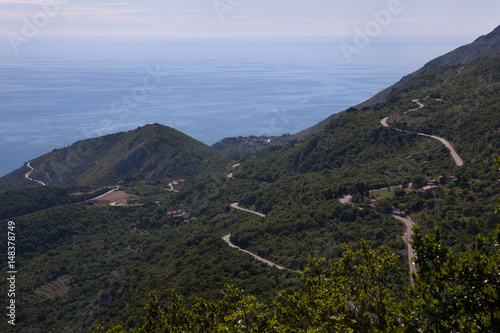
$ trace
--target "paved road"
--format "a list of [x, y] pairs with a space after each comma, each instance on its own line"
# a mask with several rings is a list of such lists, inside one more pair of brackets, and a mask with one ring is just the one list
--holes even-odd
[[[444, 144], [449, 150], [451, 155], [457, 166], [463, 166], [464, 162], [463, 161], [450, 143], [446, 140], [440, 137], [429, 135], [422, 133], [417, 133], [418, 135], [432, 138], [437, 140]], [[382, 126], [386, 127], [390, 127], [387, 122], [389, 118], [390, 117], [384, 117], [380, 122]], [[424, 107], [424, 104], [423, 104], [417, 100], [413, 100], [413, 102], [415, 102], [419, 105], [419, 109], [420, 108]], [[411, 111], [418, 110], [416, 109], [412, 109]], [[403, 131], [399, 129], [395, 130], [401, 131]]]
[[274, 263], [255, 254], [249, 251], [240, 248], [232, 243], [231, 244], [230, 238], [231, 234], [228, 234], [222, 238], [230, 247], [235, 248], [241, 251], [250, 255], [259, 261], [265, 263], [270, 266], [273, 266], [281, 270], [290, 270], [286, 268]]
[[[249, 251], [242, 249], [239, 247], [230, 242], [230, 238], [231, 234], [229, 234], [225, 236], [224, 235], [223, 239], [230, 247], [235, 248], [252, 256], [256, 259], [267, 264], [268, 265], [273, 266], [281, 270], [285, 270], [293, 271], [289, 269], [281, 266], [259, 256]], [[261, 213], [240, 207], [239, 207], [238, 203], [234, 203], [230, 205], [233, 208], [247, 212], [257, 215], [261, 217], [265, 217], [266, 215]]]
[[34, 169], [31, 165], [31, 162], [28, 162], [27, 165], [31, 170], [27, 173], [25, 174], [25, 178], [26, 178], [31, 181], [36, 182], [44, 186], [46, 186], [47, 185], [43, 182], [38, 180], [35, 180], [29, 177], [31, 173], [32, 173]]
[[455, 162], [457, 166], [461, 166], [465, 163], [463, 161], [458, 154], [454, 149], [450, 143], [446, 140], [440, 137], [429, 135], [422, 133], [416, 133], [419, 135], [432, 138], [438, 140], [446, 146], [450, 151], [450, 153]]
[[254, 211], [240, 207], [239, 207], [238, 203], [232, 203], [230, 206], [233, 208], [247, 212], [257, 215], [261, 217], [266, 217], [266, 215], [265, 214]]
[[414, 263], [412, 259], [416, 257], [410, 241], [413, 234], [412, 228], [415, 223], [412, 221], [410, 217], [403, 217], [399, 215], [395, 214], [391, 214], [380, 212], [379, 213], [383, 215], [392, 217], [402, 222], [406, 225], [407, 229], [403, 238], [405, 243], [406, 243], [408, 250], [409, 270], [414, 273], [416, 272], [416, 268]]

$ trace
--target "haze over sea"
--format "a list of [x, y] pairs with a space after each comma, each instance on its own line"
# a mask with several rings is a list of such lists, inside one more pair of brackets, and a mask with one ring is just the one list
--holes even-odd
[[399, 80], [403, 76], [418, 69], [428, 61], [472, 40], [467, 36], [454, 38], [378, 38], [352, 57], [352, 63], [347, 62], [339, 47], [340, 41], [352, 42], [352, 36], [344, 38], [165, 38], [110, 38], [38, 37], [26, 45], [21, 45], [18, 55], [11, 49], [0, 49], [0, 176], [7, 174], [31, 159], [82, 139], [136, 128], [149, 123], [161, 123], [172, 127], [210, 145], [223, 138], [233, 136], [293, 134], [311, 126], [331, 115], [358, 104]]

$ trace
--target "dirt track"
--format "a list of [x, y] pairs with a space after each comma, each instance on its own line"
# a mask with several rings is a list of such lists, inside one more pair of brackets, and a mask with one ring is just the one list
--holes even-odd
[[28, 162], [27, 165], [31, 170], [27, 173], [25, 174], [25, 178], [31, 181], [36, 182], [42, 185], [42, 186], [46, 186], [46, 184], [44, 182], [30, 178], [30, 174], [32, 173], [34, 169], [31, 165], [31, 162]]

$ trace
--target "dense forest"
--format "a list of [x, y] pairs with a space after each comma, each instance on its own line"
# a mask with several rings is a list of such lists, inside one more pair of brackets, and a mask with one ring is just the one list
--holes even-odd
[[[417, 273], [412, 274], [413, 282], [404, 291], [397, 282], [401, 275], [401, 270], [396, 263], [397, 259], [386, 246], [373, 250], [362, 241], [359, 251], [354, 252], [347, 246], [343, 246], [343, 254], [339, 259], [323, 260], [312, 259], [298, 277], [301, 283], [299, 290], [293, 293], [282, 292], [272, 306], [259, 302], [255, 298], [232, 286], [227, 286], [220, 301], [211, 301], [194, 296], [186, 300], [174, 292], [170, 295], [168, 303], [161, 307], [157, 295], [152, 292], [143, 321], [144, 325], [129, 332], [141, 333], [160, 332], [474, 332], [496, 332], [500, 324], [500, 305], [498, 291], [500, 280], [497, 272], [500, 265], [500, 228], [496, 233], [492, 248], [484, 237], [478, 235], [473, 253], [463, 252], [457, 256], [441, 242], [440, 229], [436, 228], [434, 235], [424, 237], [417, 227], [413, 241], [417, 254]], [[109, 333], [124, 333], [128, 331], [119, 326], [105, 331]], [[104, 332], [103, 326], [99, 326], [95, 333]]]
[[[281, 258], [287, 252], [315, 248], [307, 244], [313, 239], [330, 245], [329, 256], [333, 250], [339, 255], [340, 244], [363, 237], [373, 246], [378, 246], [377, 239], [395, 249], [404, 248], [396, 239], [383, 238], [381, 230], [393, 230], [388, 221], [384, 225], [377, 222], [385, 219], [354, 207], [342, 207], [336, 199], [347, 194], [354, 195], [358, 206], [362, 207], [375, 190], [391, 186], [400, 186], [404, 191], [394, 189], [383, 194], [389, 205], [414, 216], [425, 232], [431, 232], [436, 225], [443, 227], [444, 242], [456, 250], [472, 249], [474, 238], [478, 233], [492, 235], [499, 218], [492, 212], [495, 200], [500, 194], [496, 181], [499, 175], [492, 165], [493, 156], [500, 149], [499, 122], [500, 96], [495, 84], [500, 78], [500, 57], [481, 59], [468, 64], [428, 69], [388, 96], [388, 100], [368, 110], [350, 110], [330, 123], [322, 132], [307, 141], [268, 148], [241, 160], [241, 164], [234, 172], [234, 178], [272, 183], [253, 191], [249, 189], [239, 203], [268, 214], [263, 231], [280, 225], [273, 234], [280, 235], [284, 228], [291, 236], [271, 238], [268, 232], [262, 232], [260, 227], [256, 228], [243, 226], [233, 233], [236, 243], [255, 251], [264, 251], [271, 256], [277, 252]], [[419, 136], [420, 132], [444, 137], [452, 142], [467, 163], [459, 168], [450, 156], [447, 148], [436, 140]], [[416, 190], [434, 179], [438, 179], [439, 186], [430, 197], [418, 195]], [[380, 119], [388, 115], [391, 129], [380, 125]], [[453, 176], [459, 181], [449, 182], [449, 176]], [[417, 98], [424, 106], [418, 109]], [[333, 223], [332, 214], [339, 218]], [[327, 256], [320, 252], [314, 255]], [[380, 229], [372, 228], [379, 224]]]
[[[467, 57], [461, 48], [460, 54], [467, 62], [425, 67], [393, 87], [378, 103], [360, 108], [351, 108], [300, 134], [280, 137], [279, 142], [257, 137], [220, 140], [218, 151], [165, 126], [153, 124], [128, 132], [82, 141], [33, 160], [29, 181], [28, 164], [0, 180], [2, 206], [0, 210], [0, 239], [5, 249], [8, 232], [15, 227], [17, 283], [20, 305], [15, 330], [22, 332], [275, 332], [494, 332], [499, 326], [500, 219], [495, 210], [500, 193], [498, 166], [500, 115], [500, 56]], [[404, 217], [415, 222], [412, 246], [417, 255], [412, 263], [405, 240], [407, 226], [395, 217]], [[465, 163], [459, 165], [442, 142], [428, 135], [446, 139]], [[3, 321], [1, 329], [13, 329]], [[0, 256], [7, 263], [6, 250]], [[8, 285], [0, 281], [0, 289]]]

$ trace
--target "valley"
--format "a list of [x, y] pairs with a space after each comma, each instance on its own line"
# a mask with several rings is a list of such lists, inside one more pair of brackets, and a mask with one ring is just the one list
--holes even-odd
[[500, 115], [500, 28], [430, 63], [359, 107], [353, 107], [293, 136], [227, 138], [210, 147], [168, 126], [153, 123], [130, 131], [84, 140], [40, 156], [0, 179], [0, 233], [5, 234], [8, 220], [16, 221], [19, 270], [15, 283], [22, 289], [23, 306], [17, 320], [17, 329], [31, 333], [82, 332], [228, 331], [277, 332], [413, 332], [418, 330], [495, 332], [500, 316], [498, 297], [500, 254], [495, 244], [500, 241], [498, 208], [499, 187]]

